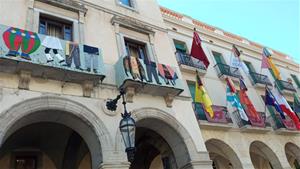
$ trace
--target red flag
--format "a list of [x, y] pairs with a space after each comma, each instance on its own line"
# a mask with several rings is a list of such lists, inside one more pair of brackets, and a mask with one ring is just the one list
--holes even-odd
[[236, 90], [234, 84], [231, 79], [227, 77], [225, 80], [226, 80], [228, 87], [229, 85], [230, 92], [235, 93], [236, 93]]
[[198, 32], [194, 32], [193, 41], [191, 50], [191, 54], [190, 55], [195, 58], [198, 59], [203, 62], [203, 63], [206, 67], [206, 68], [208, 67], [210, 63], [208, 59], [205, 54], [201, 45], [201, 40], [198, 34], [196, 33]]

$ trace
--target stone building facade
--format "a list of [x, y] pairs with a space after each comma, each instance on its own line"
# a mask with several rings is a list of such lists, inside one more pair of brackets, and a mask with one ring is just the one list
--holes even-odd
[[[257, 127], [249, 125], [241, 126], [229, 108], [226, 123], [207, 119], [194, 110], [193, 97], [193, 89], [196, 68], [201, 73], [204, 84], [215, 106], [226, 107], [225, 82], [217, 70], [218, 64], [214, 59], [216, 53], [222, 55], [225, 62], [229, 63], [232, 43], [242, 51], [244, 61], [250, 62], [256, 72], [260, 70], [262, 46], [243, 38], [208, 25], [184, 15], [159, 6], [155, 0], [11, 0], [0, 4], [0, 31], [1, 35], [0, 46], [0, 168], [7, 169], [27, 168], [32, 169], [172, 169], [240, 168], [249, 169], [257, 168], [261, 169], [270, 168], [278, 169], [296, 168], [300, 163], [299, 132], [294, 128], [278, 127], [260, 96], [264, 94], [264, 88], [241, 71], [247, 85], [249, 97], [259, 112], [265, 112], [265, 127]], [[136, 122], [136, 152], [135, 161], [130, 165], [127, 160], [123, 141], [118, 127], [123, 110], [120, 104], [115, 112], [106, 109], [106, 100], [116, 97], [119, 88], [125, 88], [128, 108]], [[291, 74], [299, 78], [299, 66], [283, 54], [273, 50], [275, 62], [283, 76], [283, 84], [287, 84], [285, 96], [288, 101], [293, 101], [292, 94], [299, 93], [299, 84], [294, 80], [287, 82]], [[205, 52], [211, 64], [206, 70], [193, 60], [188, 60], [194, 27], [202, 38]], [[258, 73], [260, 78], [263, 73], [272, 84], [274, 80], [268, 71]]]

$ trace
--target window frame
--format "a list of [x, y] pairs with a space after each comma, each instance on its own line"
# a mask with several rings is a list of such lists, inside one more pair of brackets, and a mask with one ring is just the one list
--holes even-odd
[[158, 60], [156, 56], [155, 55], [155, 49], [151, 46], [150, 41], [147, 41], [139, 39], [123, 33], [119, 33], [120, 37], [120, 43], [117, 44], [120, 45], [120, 56], [118, 57], [125, 57], [127, 53], [126, 45], [125, 44], [125, 40], [127, 39], [131, 41], [143, 44], [145, 44], [145, 50], [147, 57], [148, 55], [149, 60], [153, 62], [158, 63]]
[[[52, 36], [47, 34], [48, 24], [50, 24], [61, 27], [62, 32], [61, 33], [62, 37], [56, 37], [64, 40], [69, 41], [73, 41], [74, 39], [74, 27], [73, 22], [62, 18], [46, 14], [40, 14], [39, 19], [38, 29], [38, 33], [48, 36]], [[40, 25], [42, 21], [45, 22], [45, 31], [46, 33], [44, 34], [40, 32]], [[66, 39], [66, 27], [70, 27], [70, 32], [71, 34], [70, 39]]]
[[188, 51], [187, 43], [186, 42], [175, 39], [173, 39], [173, 43], [176, 51], [177, 53], [178, 51], [176, 47], [176, 44], [180, 44], [184, 46], [185, 50], [185, 54], [189, 54], [189, 49]]
[[130, 1], [130, 5], [132, 6], [129, 6], [125, 4], [122, 3], [121, 0], [116, 0], [116, 4], [124, 8], [134, 11], [134, 12], [138, 12], [137, 9], [137, 4], [136, 0], [127, 0]]

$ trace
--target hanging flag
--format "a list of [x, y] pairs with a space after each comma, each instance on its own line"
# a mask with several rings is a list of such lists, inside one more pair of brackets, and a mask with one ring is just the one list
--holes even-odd
[[268, 63], [270, 66], [270, 70], [272, 73], [272, 74], [275, 78], [276, 79], [281, 80], [280, 72], [279, 71], [275, 64], [274, 65], [273, 61], [271, 57], [268, 58]]
[[300, 122], [294, 111], [292, 110], [290, 106], [286, 100], [280, 93], [276, 87], [272, 90], [272, 93], [275, 99], [278, 103], [282, 111], [285, 113], [291, 118], [295, 125], [298, 130], [300, 130]]
[[246, 90], [248, 90], [243, 79], [241, 78], [239, 79], [240, 81], [239, 85], [240, 83], [240, 90], [248, 91]]
[[273, 62], [271, 55], [272, 55], [270, 51], [265, 47], [263, 48], [262, 57], [262, 61], [261, 68], [268, 68], [270, 71], [272, 75], [275, 79], [281, 80], [280, 72], [279, 71], [275, 64]]
[[263, 56], [266, 56], [268, 58], [272, 55], [270, 51], [265, 47], [263, 49]]
[[227, 102], [229, 102], [233, 108], [235, 108], [239, 113], [241, 117], [241, 119], [246, 120], [244, 121], [249, 121], [248, 117], [245, 112], [237, 96], [236, 97], [236, 93], [232, 91], [236, 91], [231, 80], [232, 79], [226, 78], [227, 83], [226, 88], [226, 96]]
[[212, 119], [214, 116], [214, 112], [212, 106], [213, 105], [211, 100], [204, 87], [199, 74], [197, 70], [196, 73], [196, 78], [195, 95], [195, 102], [202, 103], [203, 107], [205, 110], [210, 116]]
[[267, 50], [266, 48], [263, 48], [262, 59], [261, 68], [265, 68], [269, 69], [272, 67], [269, 65], [268, 58], [268, 57], [272, 56], [271, 55]]
[[193, 41], [191, 50], [191, 54], [190, 55], [195, 58], [203, 62], [203, 63], [206, 67], [206, 68], [208, 67], [210, 63], [203, 49], [201, 44], [201, 40], [197, 32], [195, 30], [194, 32]]
[[232, 52], [236, 58], [240, 58], [241, 53], [240, 52], [237, 48], [236, 45], [233, 44], [232, 48]]
[[246, 109], [246, 112], [248, 112], [250, 116], [256, 119], [260, 119], [260, 115], [259, 117], [258, 113], [255, 108], [248, 96], [246, 92], [248, 90], [243, 80], [243, 79], [240, 78], [240, 87], [239, 96], [241, 104], [243, 104]]
[[284, 113], [280, 107], [280, 106], [276, 100], [275, 99], [273, 95], [269, 89], [267, 88], [269, 87], [266, 87], [265, 96], [265, 105], [273, 106], [280, 115], [282, 119], [285, 119], [285, 117]]
[[231, 79], [227, 77], [225, 80], [226, 80], [227, 84], [230, 89], [230, 92], [235, 93], [236, 93], [236, 90], [233, 83]]
[[232, 47], [232, 51], [231, 49], [233, 57], [231, 57], [231, 63], [230, 63], [232, 67], [234, 67], [238, 68], [242, 67], [242, 62], [240, 58], [241, 53], [240, 52], [234, 44]]
[[300, 113], [300, 100], [296, 93], [294, 93], [294, 105], [293, 105], [295, 113]]

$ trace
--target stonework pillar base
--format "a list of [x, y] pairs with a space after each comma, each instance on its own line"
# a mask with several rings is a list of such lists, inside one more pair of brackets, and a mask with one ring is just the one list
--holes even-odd
[[180, 168], [183, 169], [213, 169], [212, 166], [212, 161], [210, 160], [206, 161], [193, 161], [182, 167]]
[[117, 162], [115, 163], [104, 163], [100, 164], [99, 168], [97, 169], [129, 169], [130, 165], [130, 163], [128, 162]]

